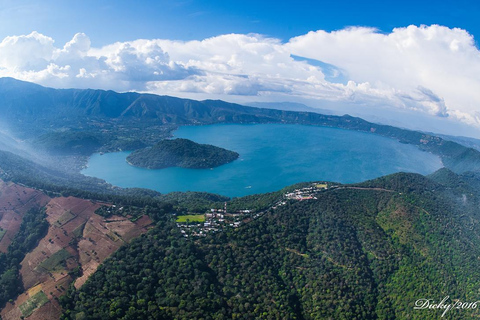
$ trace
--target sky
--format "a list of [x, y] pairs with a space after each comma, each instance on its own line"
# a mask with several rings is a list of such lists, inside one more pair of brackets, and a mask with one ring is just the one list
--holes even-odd
[[460, 0], [454, 1], [250, 1], [148, 1], [96, 0], [72, 1], [64, 0], [24, 1], [0, 0], [0, 77], [6, 76], [58, 88], [89, 88], [147, 92], [197, 99], [221, 99], [238, 103], [263, 102], [299, 102], [309, 106], [362, 116], [366, 119], [410, 128], [480, 138], [480, 54], [478, 48], [480, 2]]

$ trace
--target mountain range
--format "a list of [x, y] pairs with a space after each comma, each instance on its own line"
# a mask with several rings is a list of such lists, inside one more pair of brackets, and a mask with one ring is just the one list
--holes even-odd
[[290, 123], [333, 127], [368, 132], [395, 139], [403, 143], [411, 144], [440, 156], [446, 167], [458, 173], [480, 169], [480, 151], [431, 134], [371, 123], [357, 117], [326, 115], [310, 112], [301, 112], [249, 107], [217, 100], [200, 101], [132, 92], [120, 93], [109, 91], [86, 89], [53, 89], [9, 78], [0, 78], [0, 117], [17, 136], [30, 142], [37, 148], [60, 154], [88, 155], [97, 151], [132, 150], [150, 146], [171, 135], [172, 130], [179, 125], [195, 125], [219, 123]]
[[[477, 150], [432, 134], [371, 123], [355, 117], [248, 107], [216, 100], [197, 101], [157, 95], [96, 90], [53, 89], [8, 78], [0, 78], [0, 118], [6, 125], [0, 158], [0, 297], [2, 319], [381, 319], [468, 319], [479, 315], [475, 302], [479, 300], [480, 271], [480, 154]], [[334, 127], [369, 132], [410, 144], [439, 156], [445, 167], [428, 176], [409, 173], [399, 173], [360, 183], [344, 185], [322, 181], [299, 184], [271, 193], [232, 199], [205, 193], [175, 193], [164, 195], [150, 190], [116, 188], [101, 180], [81, 175], [75, 167], [57, 165], [69, 157], [83, 159], [94, 152], [144, 148], [164, 139], [179, 125], [199, 125], [212, 123], [293, 123]], [[203, 233], [203, 225], [177, 223], [177, 217], [196, 215], [238, 220], [210, 233]], [[51, 159], [62, 159], [49, 165], [35, 156], [42, 149]], [[456, 300], [467, 303], [464, 308], [440, 308], [437, 303], [454, 304]], [[417, 308], [426, 299], [438, 307]], [[17, 144], [25, 148], [18, 152]]]

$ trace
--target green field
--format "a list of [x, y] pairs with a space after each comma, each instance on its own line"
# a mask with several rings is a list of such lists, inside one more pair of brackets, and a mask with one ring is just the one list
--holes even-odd
[[192, 223], [203, 223], [205, 220], [205, 215], [201, 214], [197, 215], [186, 215], [178, 216], [176, 220], [176, 222], [181, 223], [189, 222]]
[[82, 236], [83, 234], [84, 228], [86, 223], [83, 223], [83, 224], [79, 226], [72, 232], [75, 237], [78, 238]]
[[59, 266], [63, 266], [66, 259], [67, 259], [72, 256], [69, 252], [64, 249], [61, 249], [55, 253], [50, 257], [41, 263], [38, 267], [44, 269], [48, 271], [54, 271], [60, 268], [59, 267]]
[[66, 211], [55, 223], [56, 226], [60, 227], [62, 226], [77, 216], [75, 215], [69, 211]]
[[19, 307], [21, 311], [23, 316], [26, 317], [30, 316], [34, 311], [36, 309], [40, 307], [49, 301], [49, 300], [43, 291], [40, 291], [37, 293], [20, 306]]

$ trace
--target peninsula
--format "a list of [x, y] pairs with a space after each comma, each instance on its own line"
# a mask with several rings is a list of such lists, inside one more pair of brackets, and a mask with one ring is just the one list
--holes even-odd
[[216, 167], [233, 161], [240, 157], [238, 153], [233, 151], [207, 144], [199, 144], [187, 139], [178, 138], [171, 140], [162, 140], [150, 148], [144, 148], [133, 152], [127, 158], [127, 162], [134, 166], [151, 169], [158, 169], [170, 167], [177, 167], [201, 169]]

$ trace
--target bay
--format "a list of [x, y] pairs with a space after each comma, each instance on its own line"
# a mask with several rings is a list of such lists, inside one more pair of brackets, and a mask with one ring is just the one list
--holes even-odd
[[415, 172], [428, 175], [443, 166], [438, 156], [420, 150], [414, 146], [403, 144], [391, 139], [368, 133], [332, 128], [314, 126], [271, 124], [245, 125], [241, 124], [221, 124], [204, 126], [182, 126], [174, 133], [175, 137], [184, 138], [225, 148], [240, 153], [239, 159], [231, 163], [210, 169], [171, 168], [152, 170], [129, 166], [125, 160], [130, 152], [120, 152], [92, 155], [83, 174], [100, 178], [116, 186], [149, 188], [164, 193], [175, 191], [205, 191], [233, 197], [275, 191], [292, 184], [307, 181], [332, 181], [344, 183], [359, 182], [397, 172]]

